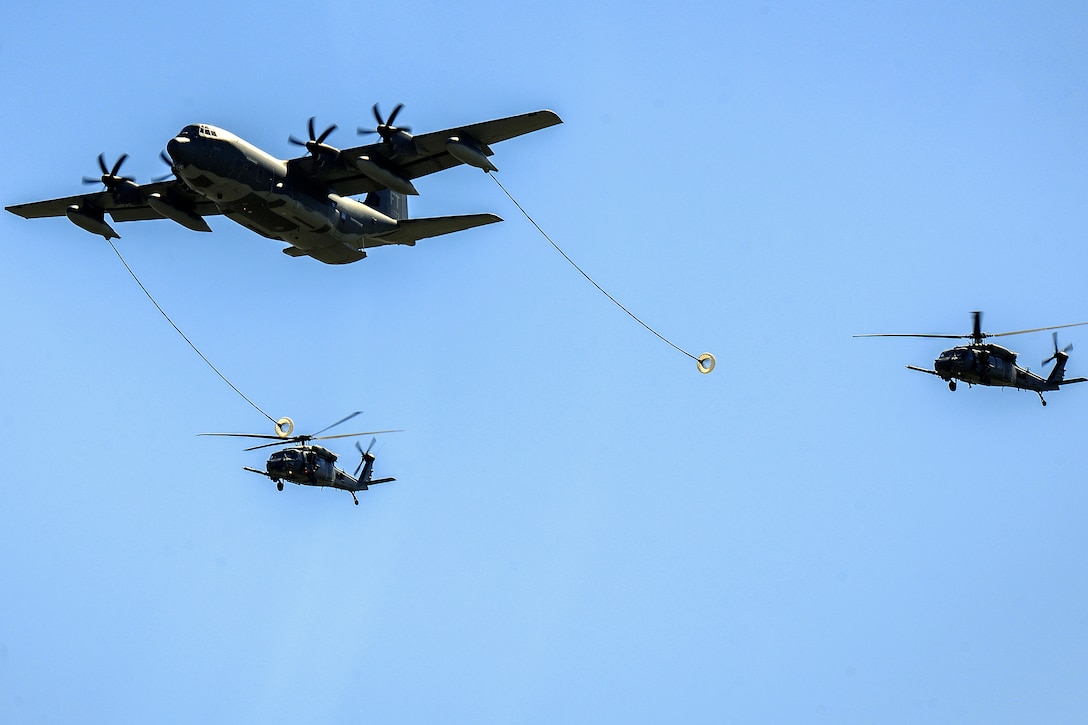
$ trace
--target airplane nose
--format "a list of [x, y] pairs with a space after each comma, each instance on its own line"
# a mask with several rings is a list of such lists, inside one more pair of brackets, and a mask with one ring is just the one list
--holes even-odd
[[190, 139], [181, 136], [177, 136], [169, 141], [166, 149], [168, 154], [174, 162], [175, 165], [179, 167], [187, 165], [190, 161], [190, 148], [189, 150]]

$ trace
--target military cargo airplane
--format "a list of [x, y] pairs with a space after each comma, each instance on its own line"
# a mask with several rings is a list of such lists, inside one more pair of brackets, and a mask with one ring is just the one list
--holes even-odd
[[[495, 172], [490, 145], [561, 123], [555, 112], [545, 110], [413, 136], [408, 128], [393, 125], [402, 103], [384, 120], [377, 104], [373, 106], [377, 127], [358, 131], [381, 136], [375, 143], [340, 150], [325, 142], [337, 126], [333, 124], [316, 136], [313, 117], [308, 121], [309, 140], [289, 138], [290, 142], [307, 148], [306, 156], [281, 161], [226, 130], [207, 124], [188, 125], [169, 141], [162, 157], [172, 174], [147, 184], [137, 184], [132, 177], [118, 175], [127, 153], [109, 168], [103, 154], [97, 158], [102, 175], [83, 182], [105, 186], [101, 191], [50, 200], [7, 206], [7, 210], [28, 219], [66, 215], [77, 226], [108, 239], [120, 237], [103, 216], [108, 213], [114, 222], [168, 218], [194, 231], [212, 231], [203, 217], [220, 214], [263, 236], [290, 244], [281, 251], [293, 257], [308, 256], [328, 264], [345, 264], [364, 259], [369, 248], [393, 244], [413, 246], [418, 240], [502, 221], [492, 213], [410, 219], [407, 213], [407, 196], [418, 194], [412, 180], [462, 164]], [[350, 197], [367, 194], [362, 201]]]

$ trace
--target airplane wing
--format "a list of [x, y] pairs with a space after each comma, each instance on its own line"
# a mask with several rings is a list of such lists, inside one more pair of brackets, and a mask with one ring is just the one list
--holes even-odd
[[391, 187], [359, 170], [352, 162], [363, 155], [383, 171], [407, 181], [415, 179], [462, 164], [447, 148], [447, 141], [454, 137], [470, 141], [481, 150], [484, 156], [492, 156], [490, 145], [562, 123], [557, 114], [548, 109], [414, 136], [408, 147], [399, 147], [381, 142], [341, 150], [335, 163], [319, 163], [311, 154], [287, 161], [288, 165], [318, 182], [332, 188], [335, 193], [344, 196], [352, 196]]
[[56, 199], [6, 206], [6, 210], [28, 219], [64, 216], [68, 208], [74, 205], [86, 209], [108, 212], [115, 222], [168, 218], [150, 206], [148, 200], [154, 193], [171, 204], [201, 217], [220, 213], [217, 207], [188, 189], [184, 184], [173, 179], [120, 189], [117, 193], [105, 190]]

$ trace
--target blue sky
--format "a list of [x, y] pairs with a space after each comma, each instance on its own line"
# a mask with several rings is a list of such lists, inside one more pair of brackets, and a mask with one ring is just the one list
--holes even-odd
[[[613, 307], [549, 247], [483, 173], [462, 167], [420, 181], [413, 216], [495, 212], [507, 221], [335, 268], [281, 254], [279, 245], [218, 217], [203, 236], [166, 221], [118, 225], [119, 249], [178, 325], [258, 405], [312, 432], [358, 409], [362, 428], [404, 428], [380, 440], [376, 472], [399, 480], [366, 493], [357, 508], [343, 492], [274, 485], [241, 469], [264, 461], [232, 440], [196, 437], [206, 431], [270, 432], [268, 422], [215, 377], [142, 295], [106, 243], [63, 220], [0, 219], [3, 409], [11, 454], [0, 482], [0, 720], [15, 722], [738, 722], [1083, 722], [1088, 657], [1083, 426], [1088, 388], [1050, 393], [1045, 410], [1032, 393], [946, 386], [902, 366], [930, 364], [941, 340], [853, 340], [866, 332], [968, 332], [976, 308], [988, 332], [1085, 321], [1088, 13], [1081, 4], [799, 3], [558, 3], [377, 5], [335, 2], [273, 8], [264, 3], [56, 5], [3, 10], [0, 37], [4, 205], [77, 193], [99, 155], [132, 154], [124, 169], [142, 180], [164, 173], [157, 154], [184, 124], [211, 122], [285, 158], [310, 116], [341, 127], [328, 141], [346, 147], [376, 101], [418, 132], [551, 107], [565, 124], [496, 146], [500, 179], [558, 243], [613, 295], [685, 350], [715, 352], [719, 367], [708, 376]], [[1007, 340], [1034, 371], [1051, 350], [1046, 333]], [[1084, 332], [1062, 332], [1075, 345], [1068, 371], [1086, 376]], [[333, 446], [353, 468], [350, 441]]]

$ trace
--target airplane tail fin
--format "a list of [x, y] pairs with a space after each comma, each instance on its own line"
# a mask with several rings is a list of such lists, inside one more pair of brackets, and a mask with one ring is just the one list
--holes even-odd
[[401, 193], [387, 189], [368, 193], [364, 200], [366, 205], [397, 221], [408, 219], [407, 196]]

